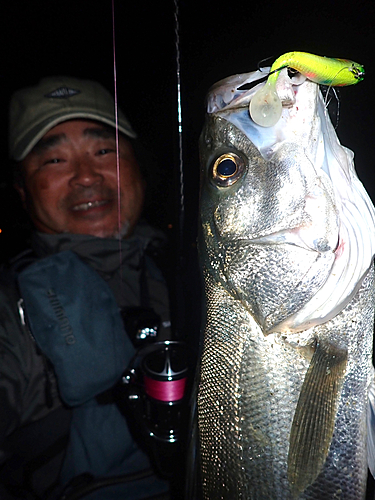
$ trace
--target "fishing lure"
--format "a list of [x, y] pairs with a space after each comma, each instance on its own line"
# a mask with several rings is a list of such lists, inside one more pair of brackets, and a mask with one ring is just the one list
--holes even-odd
[[363, 66], [359, 64], [349, 60], [324, 57], [302, 52], [289, 52], [276, 59], [271, 68], [269, 76], [266, 83], [253, 97], [250, 103], [250, 115], [254, 122], [264, 127], [270, 127], [276, 124], [280, 118], [282, 111], [282, 104], [278, 96], [276, 89], [276, 83], [281, 70], [285, 68], [291, 68], [297, 71], [310, 80], [321, 85], [338, 86], [345, 86], [355, 84], [363, 80], [365, 74]]

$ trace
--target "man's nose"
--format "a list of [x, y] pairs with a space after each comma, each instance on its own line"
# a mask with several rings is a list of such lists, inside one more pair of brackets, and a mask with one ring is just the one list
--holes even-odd
[[76, 159], [74, 163], [73, 170], [73, 175], [70, 182], [73, 185], [90, 186], [94, 184], [101, 183], [103, 179], [102, 173], [100, 171], [95, 165], [88, 155], [82, 155], [81, 157]]

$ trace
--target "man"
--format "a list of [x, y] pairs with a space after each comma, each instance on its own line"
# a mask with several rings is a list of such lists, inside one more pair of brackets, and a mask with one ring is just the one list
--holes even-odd
[[137, 136], [122, 112], [118, 111], [118, 139], [115, 132], [114, 100], [103, 87], [95, 82], [65, 77], [44, 78], [37, 86], [15, 92], [10, 105], [10, 156], [16, 163], [16, 188], [36, 230], [32, 239], [32, 250], [15, 259], [9, 271], [3, 272], [0, 305], [0, 498], [68, 498], [80, 491], [79, 499], [127, 499], [168, 498], [166, 482], [156, 476], [141, 442], [135, 440], [113, 396], [113, 389], [136, 353], [131, 324], [160, 319], [159, 338], [164, 339], [170, 336], [167, 292], [163, 280], [149, 255], [160, 242], [160, 233], [139, 222], [144, 198], [144, 184], [131, 142]]

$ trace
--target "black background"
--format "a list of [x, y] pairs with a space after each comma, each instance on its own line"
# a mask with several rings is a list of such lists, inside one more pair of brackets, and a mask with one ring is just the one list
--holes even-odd
[[[366, 78], [359, 85], [340, 89], [340, 113], [337, 131], [341, 143], [354, 151], [357, 172], [373, 200], [375, 199], [374, 158], [374, 110], [375, 66], [374, 49], [375, 1], [349, 1], [237, 1], [182, 0], [178, 1], [179, 19], [182, 109], [185, 224], [179, 227], [180, 185], [180, 172], [178, 143], [175, 8], [174, 0], [144, 1], [114, 0], [114, 9], [116, 44], [117, 88], [119, 102], [150, 154], [153, 175], [149, 179], [153, 193], [146, 208], [147, 219], [169, 233], [176, 255], [182, 248], [194, 254], [197, 222], [199, 181], [198, 139], [204, 120], [204, 99], [209, 87], [218, 80], [236, 73], [250, 72], [256, 68], [259, 61], [269, 57], [271, 61], [286, 52], [296, 50], [332, 57], [347, 58], [366, 65]], [[36, 83], [43, 76], [63, 74], [98, 80], [112, 91], [114, 86], [112, 12], [112, 0], [52, 0], [44, 1], [9, 0], [1, 2], [0, 51], [1, 127], [0, 206], [0, 260], [19, 250], [27, 234], [23, 213], [11, 187], [11, 174], [7, 156], [7, 109], [10, 96], [14, 90]], [[190, 312], [199, 306], [197, 294], [192, 303], [187, 302], [186, 309], [194, 318], [191, 328], [197, 336], [197, 313]], [[192, 273], [191, 289], [197, 284], [196, 274]], [[187, 277], [189, 273], [189, 259], [196, 264], [195, 257], [187, 257]], [[178, 245], [183, 233], [183, 247]]]
[[[269, 57], [273, 59], [288, 51], [297, 50], [333, 57], [348, 58], [366, 65], [366, 79], [358, 85], [340, 89], [340, 114], [337, 132], [342, 143], [354, 151], [357, 171], [373, 200], [375, 196], [373, 156], [374, 104], [374, 2], [360, 0], [351, 2], [322, 1], [308, 2], [226, 2], [179, 0], [179, 22], [182, 107], [185, 223], [183, 230], [185, 244], [193, 245], [195, 240], [199, 182], [197, 142], [204, 118], [204, 100], [206, 92], [213, 83], [232, 74], [253, 71], [260, 60]], [[63, 74], [99, 80], [112, 91], [114, 85], [112, 15], [112, 0], [23, 1], [25, 0], [2, 1], [0, 83], [2, 102], [0, 119], [2, 124], [0, 186], [0, 258], [18, 248], [26, 233], [22, 220], [22, 215], [10, 186], [10, 169], [7, 160], [7, 107], [11, 93], [16, 89], [35, 83], [43, 76]], [[114, 0], [118, 100], [152, 157], [152, 174], [150, 181], [153, 193], [145, 210], [150, 221], [166, 230], [172, 224], [171, 234], [178, 239], [180, 174], [177, 119], [175, 8], [174, 0], [152, 1], [134, 1]]]

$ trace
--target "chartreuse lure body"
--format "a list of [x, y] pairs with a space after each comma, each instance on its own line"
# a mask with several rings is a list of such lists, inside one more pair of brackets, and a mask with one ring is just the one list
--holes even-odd
[[253, 121], [262, 126], [269, 127], [275, 125], [280, 118], [282, 110], [282, 104], [278, 96], [276, 89], [276, 83], [281, 70], [285, 68], [291, 68], [297, 71], [313, 82], [323, 85], [336, 86], [345, 86], [355, 84], [364, 79], [364, 66], [349, 60], [323, 57], [303, 52], [289, 52], [276, 59], [271, 68], [269, 77], [265, 85], [255, 94], [250, 103], [250, 114]]

